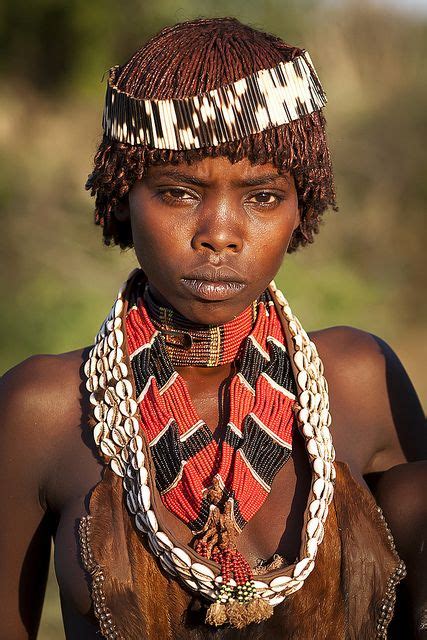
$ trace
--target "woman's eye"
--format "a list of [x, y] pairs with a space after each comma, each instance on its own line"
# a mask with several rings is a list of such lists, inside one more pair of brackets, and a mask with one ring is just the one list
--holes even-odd
[[279, 204], [283, 199], [278, 195], [271, 192], [260, 192], [255, 194], [250, 197], [249, 202], [256, 204], [265, 205], [272, 205]]
[[170, 188], [159, 191], [159, 196], [164, 202], [169, 203], [179, 203], [188, 202], [194, 200], [195, 196], [191, 193], [183, 189], [179, 188]]

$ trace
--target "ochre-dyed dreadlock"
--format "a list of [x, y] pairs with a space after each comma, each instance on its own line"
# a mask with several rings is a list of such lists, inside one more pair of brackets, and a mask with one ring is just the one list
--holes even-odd
[[[114, 213], [135, 182], [143, 178], [148, 167], [153, 164], [186, 162], [190, 164], [206, 157], [224, 156], [234, 163], [246, 157], [253, 165], [270, 162], [280, 171], [291, 171], [294, 175], [301, 214], [301, 223], [292, 236], [288, 252], [294, 251], [298, 246], [313, 242], [313, 235], [318, 232], [321, 216], [329, 206], [336, 210], [332, 168], [325, 132], [325, 120], [322, 112], [316, 111], [290, 123], [265, 130], [242, 139], [204, 148], [178, 151], [153, 149], [143, 145], [137, 146], [103, 139], [96, 154], [94, 169], [85, 186], [96, 197], [95, 223], [103, 227], [104, 242], [108, 245], [112, 242], [124, 248], [133, 246], [130, 222], [118, 220]], [[288, 45], [276, 37], [242, 24], [234, 18], [215, 18], [190, 21], [165, 28], [138, 50], [116, 75], [116, 84], [119, 89], [139, 99], [167, 99], [193, 96], [233, 82], [279, 63], [291, 61], [302, 53], [301, 49]]]

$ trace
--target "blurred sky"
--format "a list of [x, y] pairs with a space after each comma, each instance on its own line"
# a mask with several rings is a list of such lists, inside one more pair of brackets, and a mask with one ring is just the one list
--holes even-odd
[[[372, 0], [368, 3], [371, 5], [374, 4], [380, 6], [386, 7], [388, 6], [403, 12], [414, 13], [416, 14], [427, 15], [427, 0]], [[343, 4], [342, 0], [326, 0], [326, 4], [332, 4], [336, 6], [339, 6]], [[362, 0], [363, 1], [356, 4], [363, 4], [367, 0]]]
[[427, 0], [377, 0], [376, 4], [390, 5], [404, 11], [419, 12], [427, 15]]

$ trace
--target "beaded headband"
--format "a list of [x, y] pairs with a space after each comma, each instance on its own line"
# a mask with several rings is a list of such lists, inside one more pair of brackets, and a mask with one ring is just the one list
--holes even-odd
[[133, 145], [146, 145], [153, 148], [174, 150], [195, 149], [240, 139], [252, 134], [293, 121], [320, 109], [326, 104], [326, 96], [315, 71], [308, 52], [304, 50], [300, 55], [290, 62], [280, 63], [273, 68], [261, 70], [245, 78], [202, 94], [186, 98], [158, 100], [154, 99], [137, 99], [118, 89], [116, 83], [119, 67], [110, 68], [103, 119], [104, 134], [109, 139]]

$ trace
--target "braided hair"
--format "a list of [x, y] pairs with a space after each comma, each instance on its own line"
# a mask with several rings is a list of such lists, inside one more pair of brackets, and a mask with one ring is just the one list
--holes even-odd
[[[321, 217], [329, 206], [337, 211], [331, 161], [325, 133], [325, 119], [321, 111], [315, 111], [289, 123], [267, 129], [240, 139], [191, 150], [176, 150], [154, 149], [143, 145], [135, 146], [103, 138], [94, 159], [94, 169], [87, 179], [86, 187], [96, 199], [95, 210], [95, 224], [102, 226], [104, 243], [119, 245], [123, 249], [133, 246], [130, 222], [115, 216], [115, 212], [136, 181], [143, 179], [149, 165], [186, 162], [190, 164], [207, 157], [227, 157], [233, 164], [246, 157], [253, 165], [271, 162], [279, 172], [290, 171], [294, 176], [302, 221], [294, 232], [289, 245], [288, 252], [312, 242], [319, 229]], [[138, 99], [161, 99], [182, 98], [206, 92], [283, 62], [291, 61], [302, 53], [301, 49], [289, 45], [273, 35], [254, 29], [233, 18], [215, 18], [187, 21], [163, 29], [134, 54], [118, 71], [115, 84], [121, 90]]]

